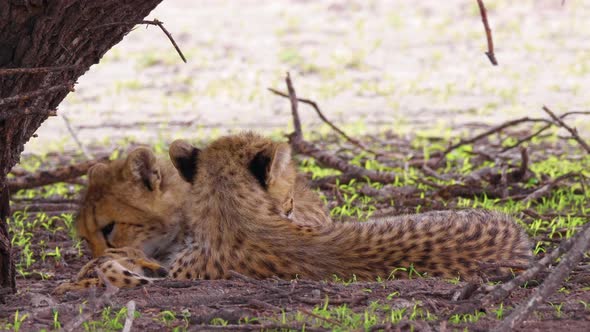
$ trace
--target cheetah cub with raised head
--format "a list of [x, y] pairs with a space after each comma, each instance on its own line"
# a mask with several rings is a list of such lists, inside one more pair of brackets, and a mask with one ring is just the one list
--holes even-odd
[[[365, 280], [374, 280], [378, 277], [387, 278], [396, 268], [413, 266], [415, 270], [431, 276], [454, 278], [458, 276], [464, 279], [478, 278], [478, 262], [495, 263], [509, 261], [519, 264], [528, 263], [531, 257], [530, 243], [522, 229], [509, 217], [501, 213], [477, 210], [432, 212], [423, 214], [396, 217], [360, 223], [336, 223], [311, 227], [291, 222], [278, 212], [269, 185], [275, 181], [286, 178], [291, 184], [297, 173], [291, 161], [291, 151], [287, 143], [277, 143], [253, 133], [245, 133], [218, 139], [203, 149], [199, 149], [182, 140], [176, 141], [170, 146], [170, 157], [183, 178], [192, 185], [182, 211], [186, 217], [188, 240], [180, 249], [170, 267], [171, 277], [179, 279], [216, 279], [229, 277], [231, 270], [256, 278], [278, 277], [290, 279], [296, 276], [317, 279], [329, 278], [335, 275], [346, 279], [354, 277]], [[510, 273], [505, 269], [500, 269], [498, 273]]]

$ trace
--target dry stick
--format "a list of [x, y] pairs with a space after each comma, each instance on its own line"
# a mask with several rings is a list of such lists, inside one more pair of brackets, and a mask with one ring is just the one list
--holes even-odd
[[550, 194], [552, 189], [562, 180], [574, 177], [578, 177], [583, 176], [581, 173], [571, 172], [560, 176], [552, 180], [548, 183], [537, 189], [522, 200], [523, 203], [526, 203], [530, 201], [533, 201]]
[[[324, 300], [316, 300], [309, 298], [299, 296], [295, 295], [288, 291], [269, 285], [265, 282], [261, 280], [254, 279], [250, 277], [241, 274], [230, 269], [229, 273], [231, 277], [257, 286], [268, 290], [276, 294], [283, 296], [288, 297], [302, 303], [310, 304], [314, 305], [318, 304], [323, 303]], [[330, 301], [331, 304], [354, 303], [360, 300], [364, 300], [364, 297], [356, 297], [358, 298], [340, 299], [335, 299]]]
[[397, 176], [394, 172], [379, 172], [352, 165], [334, 155], [319, 149], [315, 145], [304, 140], [298, 112], [298, 100], [289, 73], [287, 73], [286, 82], [289, 94], [293, 119], [294, 133], [290, 135], [290, 142], [293, 149], [299, 153], [313, 157], [326, 166], [337, 169], [345, 173], [353, 174], [357, 178], [361, 178], [365, 177], [373, 181], [384, 183], [394, 182]]
[[511, 292], [522, 285], [526, 282], [533, 279], [540, 273], [546, 270], [548, 265], [554, 261], [564, 253], [571, 249], [574, 241], [579, 237], [576, 236], [562, 241], [558, 248], [554, 249], [551, 253], [546, 255], [541, 259], [533, 264], [531, 267], [508, 282], [497, 286], [480, 300], [478, 304], [476, 304], [477, 308], [473, 308], [473, 303], [470, 303], [453, 311], [456, 313], [464, 313], [473, 311], [475, 309], [486, 308], [496, 303], [500, 302], [505, 298], [509, 296]]
[[65, 83], [67, 84], [62, 84], [50, 87], [46, 89], [40, 89], [9, 97], [3, 98], [5, 99], [0, 99], [0, 106], [8, 104], [16, 103], [28, 99], [48, 94], [59, 91], [65, 90], [74, 91], [73, 84], [71, 83]]
[[[311, 106], [316, 112], [320, 119], [329, 126], [340, 135], [352, 144], [366, 151], [376, 155], [381, 154], [368, 148], [361, 142], [347, 135], [344, 131], [339, 128], [329, 120], [327, 118], [320, 109], [316, 102], [312, 100], [303, 98], [297, 98], [297, 101]], [[280, 91], [272, 88], [268, 88], [269, 91], [281, 97], [290, 98], [289, 94]]]
[[499, 65], [495, 56], [492, 36], [487, 17], [487, 12], [484, 4], [482, 0], [477, 0], [480, 11], [480, 13], [485, 30], [487, 41], [488, 51], [485, 53], [489, 59], [491, 63], [495, 66]]
[[296, 141], [295, 139], [291, 139], [291, 143], [295, 150], [299, 153], [313, 157], [325, 166], [339, 170], [344, 173], [353, 178], [367, 178], [372, 181], [383, 183], [391, 183], [396, 180], [397, 174], [390, 172], [382, 172], [366, 169], [349, 163], [328, 152], [322, 150], [313, 144], [303, 140]]
[[[537, 131], [523, 138], [518, 140], [517, 142], [512, 145], [506, 147], [500, 151], [502, 153], [512, 149], [528, 141], [529, 141], [538, 136], [548, 129], [554, 125], [554, 124], [555, 123], [551, 122], [541, 128]], [[573, 111], [569, 112], [566, 112], [559, 116], [559, 119], [563, 119], [562, 120], [571, 115], [589, 115], [590, 113], [589, 111]]]
[[41, 171], [8, 180], [7, 184], [11, 191], [12, 192], [22, 189], [28, 189], [58, 182], [61, 182], [81, 176], [86, 174], [89, 168], [100, 162], [106, 161], [109, 159], [105, 157], [105, 158], [91, 160], [80, 163], [45, 171]]
[[232, 270], [230, 270], [229, 273], [231, 277], [260, 287], [271, 291], [278, 294], [284, 295], [288, 295], [290, 293], [288, 292], [283, 290], [266, 284], [265, 282], [251, 278], [249, 277]]
[[256, 331], [275, 330], [279, 331], [288, 330], [303, 331], [303, 330], [312, 332], [321, 331], [330, 331], [330, 329], [320, 328], [316, 328], [308, 327], [305, 323], [301, 324], [277, 324], [272, 323], [268, 324], [250, 324], [228, 325], [223, 326], [221, 325], [197, 325], [192, 327], [187, 331]]
[[543, 105], [543, 110], [550, 115], [551, 118], [561, 127], [569, 131], [572, 136], [572, 138], [576, 140], [584, 149], [587, 153], [590, 153], [590, 147], [579, 135], [576, 128], [573, 128], [567, 125], [561, 118], [556, 116], [548, 107], [544, 106]]
[[294, 87], [293, 87], [289, 72], [287, 72], [286, 77], [286, 83], [288, 90], [289, 95], [288, 96], [290, 102], [292, 113], [293, 120], [294, 132], [292, 136], [294, 140], [303, 140], [302, 128], [298, 111], [298, 99]]
[[59, 71], [65, 71], [77, 69], [84, 67], [81, 65], [70, 65], [66, 66], [43, 67], [21, 68], [12, 68], [0, 69], [0, 76], [19, 74], [27, 73], [28, 74], [36, 74], [52, 72]]
[[328, 189], [335, 185], [337, 182], [342, 183], [348, 183], [352, 180], [358, 177], [354, 174], [350, 173], [342, 173], [344, 174], [327, 176], [312, 180], [309, 185], [313, 188], [321, 188]]
[[562, 257], [560, 262], [552, 273], [548, 276], [540, 287], [536, 289], [532, 296], [526, 302], [518, 307], [501, 323], [492, 331], [508, 331], [513, 330], [516, 326], [520, 325], [535, 308], [557, 289], [572, 270], [582, 259], [585, 253], [590, 247], [590, 223], [589, 221], [578, 234], [570, 250]]
[[94, 29], [105, 27], [121, 25], [133, 25], [140, 24], [155, 25], [159, 27], [165, 34], [170, 41], [177, 52], [183, 61], [183, 62], [188, 63], [184, 55], [172, 36], [168, 31], [163, 25], [163, 22], [157, 19], [151, 20], [153, 21], [147, 20], [143, 20], [136, 23], [128, 22], [116, 22], [108, 23], [92, 27]]
[[339, 321], [332, 319], [320, 316], [320, 315], [315, 314], [304, 308], [300, 308], [297, 310], [307, 315], [315, 318], [329, 323], [335, 325], [342, 326], [342, 323]]
[[72, 127], [68, 117], [65, 115], [61, 115], [64, 120], [66, 127], [71, 135], [75, 142], [78, 146], [83, 154], [86, 158], [87, 159], [93, 159], [91, 154], [89, 152], [81, 142]]
[[519, 173], [521, 178], [524, 178], [528, 169], [529, 158], [528, 151], [526, 147], [521, 147], [520, 151], [521, 155], [521, 164], [519, 168]]
[[544, 126], [542, 128], [535, 132], [526, 136], [525, 138], [520, 139], [512, 145], [506, 147], [499, 152], [502, 153], [510, 150], [528, 141], [529, 141], [543, 133], [546, 130], [550, 128], [553, 124], [552, 123]]
[[130, 300], [126, 305], [127, 309], [127, 315], [124, 326], [122, 332], [130, 332], [134, 320], [134, 316], [136, 304], [135, 304], [134, 300]]
[[159, 26], [161, 30], [165, 33], [168, 38], [173, 45], [179, 55], [184, 62], [184, 63], [188, 63], [184, 55], [173, 38], [172, 36], [163, 25], [163, 22], [160, 21], [156, 19], [152, 20], [154, 21], [141, 21], [141, 24], [148, 24], [155, 25]]
[[441, 161], [445, 158], [447, 154], [461, 146], [473, 143], [479, 140], [512, 126], [527, 122], [543, 122], [547, 123], [551, 121], [539, 118], [534, 118], [524, 117], [513, 120], [508, 121], [500, 125], [493, 127], [486, 131], [471, 138], [467, 139], [462, 139], [458, 142], [449, 146], [441, 155], [435, 164], [437, 167]]

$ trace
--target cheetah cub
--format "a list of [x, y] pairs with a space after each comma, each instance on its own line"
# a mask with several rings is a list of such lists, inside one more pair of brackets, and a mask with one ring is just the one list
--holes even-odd
[[[444, 211], [390, 218], [360, 223], [334, 223], [312, 227], [290, 221], [277, 210], [271, 186], [278, 181], [286, 181], [292, 185], [297, 173], [291, 161], [291, 151], [288, 144], [274, 142], [252, 132], [219, 138], [203, 149], [199, 149], [182, 140], [176, 141], [170, 146], [170, 154], [173, 164], [191, 187], [182, 209], [186, 224], [187, 241], [178, 249], [170, 268], [171, 277], [178, 279], [211, 279], [228, 278], [231, 270], [256, 278], [279, 277], [289, 279], [297, 276], [315, 279], [326, 279], [335, 275], [345, 279], [353, 277], [364, 280], [389, 277], [391, 273], [401, 267], [411, 267], [430, 276], [451, 278], [460, 277], [464, 279], [478, 278], [479, 262], [496, 263], [509, 260], [517, 264], [527, 264], [531, 258], [530, 242], [522, 229], [509, 217], [500, 213], [480, 210]], [[499, 269], [498, 273], [509, 273], [508, 269]], [[403, 277], [405, 272], [399, 272], [396, 276]]]
[[[76, 221], [77, 234], [88, 243], [94, 257], [98, 257], [108, 248], [134, 247], [141, 250], [148, 256], [160, 261], [165, 261], [173, 247], [182, 243], [185, 233], [183, 229], [187, 216], [181, 208], [191, 187], [189, 183], [183, 180], [170, 161], [166, 159], [158, 159], [149, 148], [141, 147], [131, 152], [126, 159], [117, 160], [107, 164], [97, 164], [88, 171], [89, 184]], [[328, 224], [332, 223], [318, 195], [307, 187], [305, 178], [292, 176], [292, 178], [273, 179], [268, 185], [269, 197], [276, 208], [276, 212], [298, 224], [305, 225]]]
[[[137, 282], [125, 283], [126, 278], [131, 271], [138, 282], [143, 282], [153, 275], [150, 271], [161, 271], [170, 263], [171, 256], [184, 242], [185, 232], [184, 227], [186, 216], [181, 208], [190, 188], [190, 184], [183, 180], [169, 159], [158, 159], [151, 149], [141, 147], [130, 152], [127, 158], [114, 161], [108, 164], [97, 164], [88, 171], [88, 187], [75, 223], [78, 235], [88, 243], [92, 254], [95, 258], [85, 265], [74, 280], [58, 287], [58, 293], [102, 284], [93, 271], [97, 268], [102, 269], [110, 265], [118, 268], [102, 271], [116, 287], [133, 287]], [[302, 176], [275, 179], [267, 184], [270, 196], [277, 213], [297, 224], [311, 226], [332, 223], [319, 196], [306, 186], [307, 180]], [[115, 250], [111, 248], [124, 248], [124, 250]]]

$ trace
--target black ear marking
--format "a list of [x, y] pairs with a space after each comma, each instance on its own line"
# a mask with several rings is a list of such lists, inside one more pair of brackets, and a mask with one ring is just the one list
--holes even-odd
[[144, 185], [149, 189], [147, 190], [153, 191], [154, 189], [147, 177], [142, 177], [142, 178]]
[[199, 148], [194, 147], [187, 142], [182, 140], [176, 140], [170, 147], [169, 154], [172, 162], [175, 167], [179, 172], [180, 176], [186, 181], [192, 184], [197, 174], [197, 168], [198, 156], [200, 152]]
[[249, 165], [249, 169], [252, 174], [264, 189], [267, 189], [267, 183], [268, 169], [271, 162], [271, 158], [265, 154], [265, 151], [261, 151], [256, 154], [252, 160]]
[[177, 169], [178, 169], [180, 174], [185, 181], [192, 183], [196, 176], [197, 170], [197, 161], [199, 150], [195, 148], [193, 148], [190, 154], [184, 157], [178, 158], [176, 161], [178, 165]]

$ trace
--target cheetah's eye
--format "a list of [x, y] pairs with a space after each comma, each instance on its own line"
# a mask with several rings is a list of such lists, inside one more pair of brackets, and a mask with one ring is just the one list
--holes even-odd
[[114, 222], [112, 222], [110, 223], [101, 229], [101, 231], [106, 240], [108, 237], [112, 232], [114, 228]]

